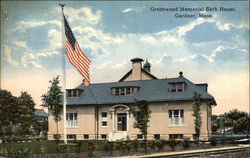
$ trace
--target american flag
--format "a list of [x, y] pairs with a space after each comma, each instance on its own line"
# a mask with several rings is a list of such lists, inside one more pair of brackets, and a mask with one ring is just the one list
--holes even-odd
[[64, 15], [63, 14], [64, 20], [65, 31], [66, 39], [66, 43], [67, 55], [69, 59], [72, 64], [79, 72], [84, 78], [84, 82], [85, 86], [89, 86], [90, 85], [89, 68], [91, 62], [88, 58], [82, 51], [80, 47], [80, 46], [76, 40], [68, 23]]

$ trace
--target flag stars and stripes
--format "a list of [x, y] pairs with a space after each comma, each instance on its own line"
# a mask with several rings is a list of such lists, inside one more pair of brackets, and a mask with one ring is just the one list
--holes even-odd
[[89, 71], [89, 67], [91, 62], [88, 58], [82, 51], [80, 47], [80, 46], [76, 40], [70, 27], [64, 15], [64, 21], [66, 40], [66, 48], [68, 57], [73, 66], [75, 67], [84, 78], [84, 82], [85, 86], [89, 86], [90, 82]]

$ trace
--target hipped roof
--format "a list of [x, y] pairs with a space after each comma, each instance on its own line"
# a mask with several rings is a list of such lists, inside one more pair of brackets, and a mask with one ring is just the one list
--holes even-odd
[[[193, 95], [195, 91], [201, 94], [201, 98], [210, 101], [210, 104], [216, 105], [216, 103], [213, 96], [208, 93], [205, 89], [200, 86], [195, 84], [188, 80], [184, 77], [179, 77], [177, 78], [160, 79], [150, 80], [126, 81], [122, 82], [102, 83], [91, 84], [89, 87], [85, 87], [83, 83], [76, 87], [75, 89], [80, 89], [83, 91], [79, 97], [73, 98], [67, 98], [67, 105], [95, 105], [118, 104], [135, 103], [135, 100], [145, 100], [149, 102], [172, 101], [193, 100]], [[139, 87], [139, 91], [131, 96], [118, 96], [112, 94], [112, 88], [117, 87], [127, 87], [132, 86]], [[173, 92], [169, 91], [171, 83], [178, 83], [183, 82], [186, 84], [184, 92]]]

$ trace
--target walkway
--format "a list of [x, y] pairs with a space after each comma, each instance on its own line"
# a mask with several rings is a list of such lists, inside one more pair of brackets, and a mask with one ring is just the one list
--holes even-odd
[[204, 155], [209, 154], [222, 153], [226, 153], [236, 151], [248, 150], [250, 156], [250, 145], [241, 145], [237, 146], [234, 146], [215, 148], [206, 149], [192, 150], [185, 151], [169, 152], [158, 153], [146, 155], [136, 156], [126, 156], [122, 158], [148, 158], [165, 157], [178, 157], [191, 155], [194, 156]]

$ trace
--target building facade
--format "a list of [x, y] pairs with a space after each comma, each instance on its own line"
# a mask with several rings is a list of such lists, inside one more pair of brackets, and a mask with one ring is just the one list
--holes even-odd
[[[92, 84], [86, 88], [83, 83], [73, 89], [67, 89], [67, 139], [89, 140], [87, 139], [111, 140], [130, 139], [130, 140], [143, 138], [138, 129], [133, 128], [134, 119], [131, 113], [131, 107], [135, 107], [135, 100], [146, 100], [149, 104], [149, 109], [151, 112], [148, 133], [148, 139], [165, 139], [174, 138], [181, 139], [185, 137], [193, 138], [194, 132], [194, 118], [192, 115], [193, 93], [197, 92], [201, 94], [201, 110], [202, 122], [200, 139], [208, 139], [211, 134], [211, 118], [212, 108], [216, 103], [214, 97], [207, 92], [207, 84], [195, 84], [184, 77], [181, 71], [178, 77], [174, 78], [159, 79], [150, 73], [151, 66], [147, 61], [142, 65], [143, 60], [139, 58], [135, 58], [131, 60], [132, 64], [132, 69], [127, 73], [117, 82]], [[53, 140], [57, 131], [56, 124], [52, 115], [49, 115], [49, 124], [48, 139]], [[59, 123], [59, 133], [63, 139], [63, 119]]]

